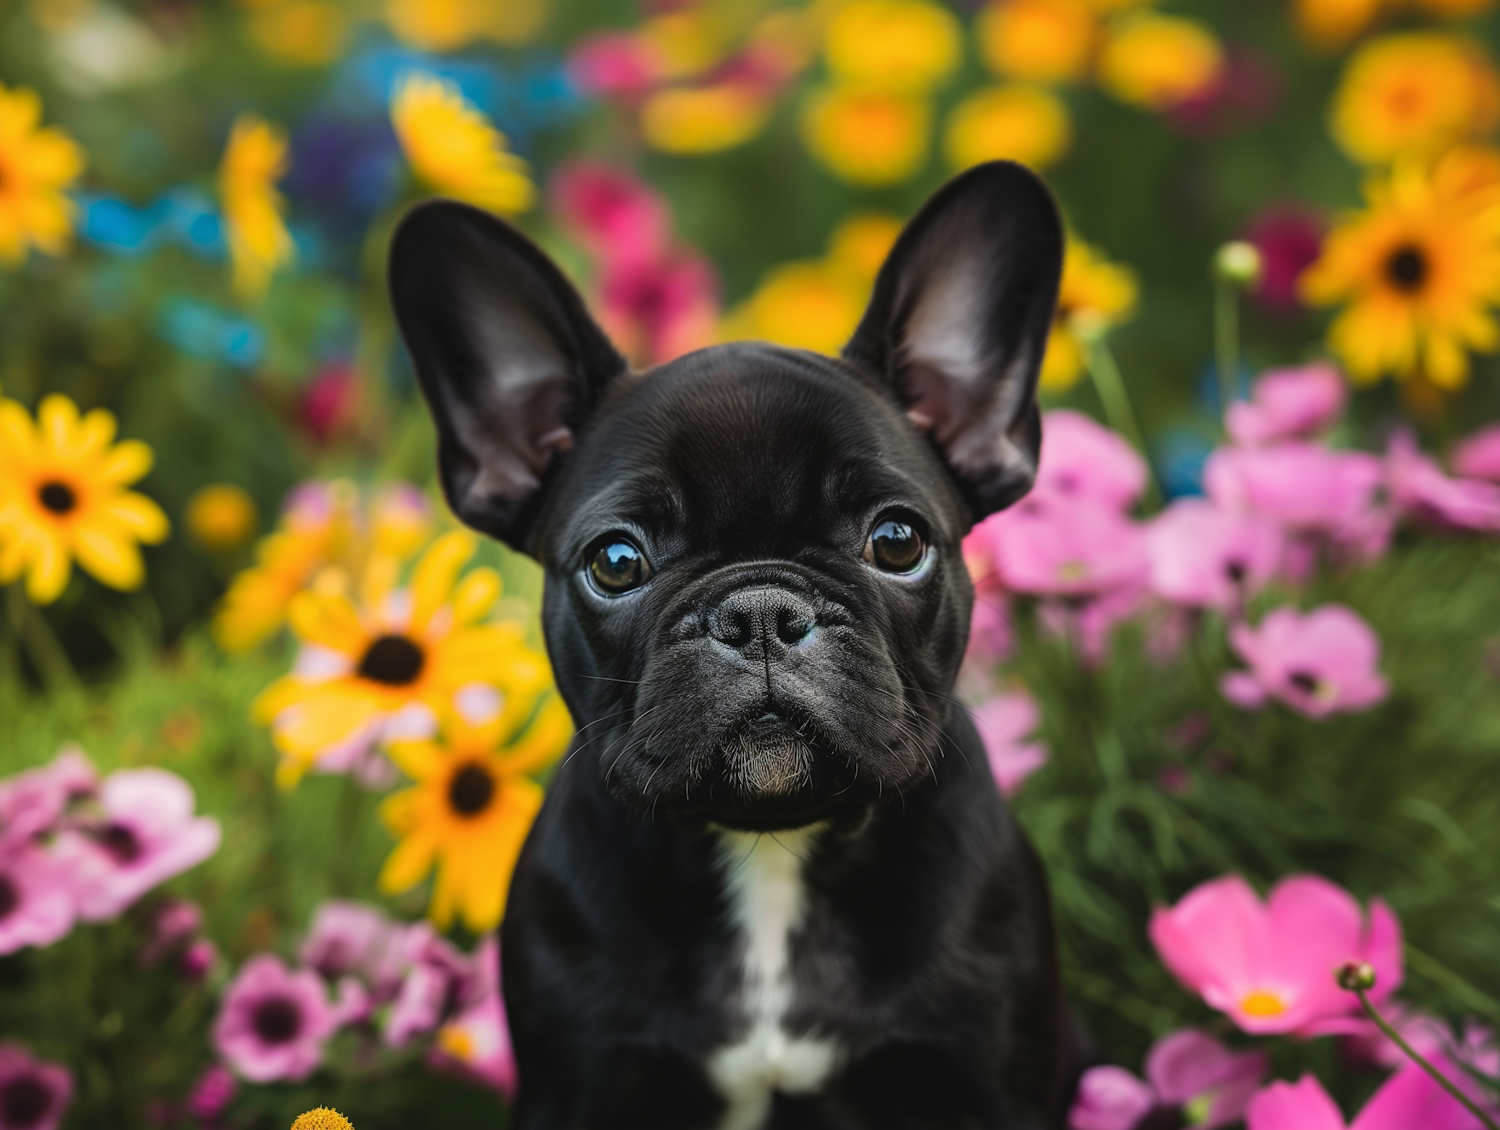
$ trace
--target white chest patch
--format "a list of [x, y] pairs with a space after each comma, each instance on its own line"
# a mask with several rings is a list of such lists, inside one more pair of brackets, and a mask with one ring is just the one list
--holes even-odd
[[770, 834], [723, 831], [723, 870], [733, 918], [743, 934], [743, 1017], [746, 1027], [741, 1039], [716, 1051], [708, 1061], [709, 1075], [730, 1105], [720, 1130], [757, 1130], [766, 1122], [775, 1090], [790, 1094], [816, 1092], [837, 1064], [838, 1048], [829, 1038], [787, 1035], [782, 1025], [794, 994], [789, 969], [789, 936], [801, 924], [805, 900], [802, 867], [819, 826]]

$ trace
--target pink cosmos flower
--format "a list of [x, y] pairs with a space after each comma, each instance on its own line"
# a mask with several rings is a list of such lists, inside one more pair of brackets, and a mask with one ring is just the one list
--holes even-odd
[[1387, 452], [1386, 467], [1389, 492], [1396, 508], [1411, 519], [1442, 529], [1493, 532], [1500, 531], [1500, 485], [1475, 479], [1453, 479], [1444, 474], [1435, 460], [1421, 453], [1412, 434], [1404, 429], [1392, 435]]
[[1232, 626], [1229, 638], [1235, 650], [1250, 666], [1249, 670], [1228, 672], [1221, 681], [1221, 692], [1239, 707], [1259, 710], [1271, 697], [1310, 717], [1322, 718], [1334, 713], [1360, 711], [1382, 701], [1388, 693], [1388, 681], [1376, 671], [1380, 653], [1379, 639], [1365, 621], [1345, 606], [1330, 603], [1303, 615], [1290, 607], [1278, 607], [1267, 614], [1258, 628], [1242, 623]]
[[50, 854], [34, 844], [22, 842], [7, 849], [0, 857], [0, 955], [12, 953], [27, 946], [48, 946], [67, 935], [73, 927], [76, 911], [68, 873]]
[[323, 981], [313, 969], [290, 971], [278, 957], [262, 953], [250, 959], [225, 989], [213, 1030], [216, 1052], [242, 1077], [254, 1082], [304, 1079], [322, 1062], [325, 1044], [338, 1026]]
[[[1412, 1064], [1397, 1071], [1386, 1080], [1347, 1127], [1341, 1111], [1314, 1076], [1306, 1075], [1297, 1083], [1276, 1082], [1259, 1092], [1250, 1102], [1246, 1117], [1247, 1130], [1479, 1130], [1480, 1123], [1421, 1069]], [[1440, 1057], [1433, 1064], [1467, 1091], [1474, 1090], [1474, 1083]]]
[[992, 575], [975, 581], [975, 596], [966, 659], [988, 664], [999, 662], [1013, 654], [1014, 637], [1005, 590], [996, 575]]
[[51, 764], [23, 772], [0, 782], [0, 850], [52, 830], [70, 804], [91, 797], [97, 785], [97, 774], [92, 764], [79, 747], [70, 744], [63, 747]]
[[1282, 204], [1265, 209], [1254, 217], [1244, 237], [1259, 250], [1262, 260], [1261, 278], [1252, 293], [1254, 298], [1263, 305], [1276, 311], [1291, 312], [1302, 308], [1296, 284], [1298, 276], [1319, 257], [1326, 221], [1323, 215], [1300, 204]]
[[1265, 448], [1220, 448], [1210, 455], [1204, 469], [1204, 484], [1209, 498], [1230, 512], [1254, 514], [1284, 526], [1297, 534], [1322, 536], [1336, 543], [1346, 543], [1366, 555], [1383, 553], [1384, 541], [1372, 540], [1369, 528], [1372, 512], [1377, 512], [1376, 495], [1384, 477], [1381, 460], [1364, 452], [1336, 452], [1311, 443], [1292, 441]]
[[658, 256], [668, 245], [671, 224], [668, 208], [663, 198], [629, 171], [600, 161], [581, 159], [565, 163], [553, 176], [549, 192], [552, 207], [564, 227], [596, 257], [612, 262], [638, 262]]
[[194, 1085], [185, 1102], [185, 1108], [188, 1114], [204, 1123], [215, 1123], [238, 1091], [238, 1082], [233, 1074], [221, 1064], [214, 1064], [205, 1070]]
[[179, 956], [175, 965], [176, 971], [188, 982], [198, 982], [207, 976], [219, 959], [219, 952], [215, 944], [209, 939], [199, 938], [190, 943]]
[[661, 67], [654, 53], [642, 38], [625, 32], [602, 32], [588, 36], [573, 49], [567, 60], [567, 72], [581, 91], [594, 96], [633, 99], [649, 91], [659, 80]]
[[141, 961], [146, 964], [153, 964], [169, 953], [184, 948], [201, 929], [203, 920], [201, 908], [195, 903], [187, 900], [168, 898], [158, 905], [151, 914], [151, 935], [141, 953]]
[[1092, 500], [1121, 511], [1129, 508], [1139, 499], [1147, 483], [1148, 469], [1144, 460], [1121, 435], [1079, 412], [1062, 409], [1049, 412], [1043, 417], [1041, 453], [1036, 480], [1030, 496], [1074, 500]]
[[1146, 1081], [1118, 1067], [1096, 1067], [1086, 1072], [1080, 1082], [1078, 1096], [1069, 1118], [1073, 1130], [1133, 1130], [1154, 1108], [1202, 1108], [1192, 1124], [1210, 1130], [1239, 1120], [1269, 1066], [1266, 1054], [1258, 1051], [1235, 1053], [1204, 1032], [1185, 1028], [1160, 1039], [1151, 1049], [1146, 1059]]
[[707, 260], [695, 252], [676, 248], [650, 260], [609, 262], [603, 265], [598, 284], [598, 314], [601, 325], [626, 354], [643, 364], [656, 365], [713, 343], [719, 308], [717, 276]]
[[497, 1090], [508, 1099], [513, 1098], [517, 1087], [518, 1075], [502, 996], [498, 943], [494, 934], [487, 935], [475, 952], [474, 961], [477, 971], [477, 999], [441, 1028], [428, 1055], [428, 1064], [440, 1070], [455, 1070]]
[[1400, 923], [1382, 900], [1371, 900], [1368, 923], [1358, 903], [1343, 889], [1315, 875], [1290, 876], [1277, 884], [1264, 904], [1241, 877], [1233, 875], [1199, 885], [1172, 908], [1157, 907], [1148, 930], [1161, 959], [1179, 981], [1250, 1034], [1297, 1033], [1348, 1017], [1358, 1006], [1357, 996], [1338, 987], [1334, 972], [1347, 961], [1369, 962], [1378, 978], [1371, 998], [1383, 999], [1398, 989], [1403, 977]]
[[1289, 439], [1315, 436], [1331, 427], [1342, 414], [1347, 396], [1345, 382], [1335, 366], [1327, 362], [1315, 362], [1303, 366], [1270, 370], [1258, 377], [1252, 387], [1250, 400], [1231, 403], [1226, 414], [1226, 427], [1231, 437], [1240, 445], [1257, 446]]
[[1284, 538], [1276, 526], [1256, 516], [1230, 513], [1199, 497], [1176, 500], [1148, 526], [1147, 537], [1151, 584], [1154, 593], [1172, 602], [1195, 607], [1212, 607], [1227, 611], [1239, 609], [1247, 597], [1263, 588], [1280, 563]]
[[391, 942], [398, 925], [376, 907], [348, 900], [325, 900], [316, 909], [308, 935], [301, 948], [299, 956], [302, 963], [315, 969], [332, 983], [349, 974], [357, 974], [373, 982], [385, 951]]
[[1143, 587], [1149, 571], [1143, 528], [1110, 505], [1087, 496], [1063, 502], [1055, 494], [1032, 495], [983, 523], [991, 540], [991, 552], [1002, 583], [1011, 591], [1038, 596], [1093, 597], [1120, 588]]
[[434, 1030], [441, 1021], [449, 996], [450, 980], [444, 971], [436, 966], [419, 962], [409, 970], [387, 1017], [383, 1033], [386, 1044], [392, 1047], [402, 1047], [417, 1035]]
[[221, 834], [219, 822], [211, 817], [194, 817], [194, 797], [191, 787], [179, 777], [161, 768], [120, 770], [107, 777], [99, 788], [103, 819], [93, 827], [63, 834], [56, 845], [60, 857], [70, 870], [80, 919], [91, 922], [112, 919], [151, 888], [197, 865], [218, 850]]
[[71, 1102], [73, 1091], [73, 1081], [70, 1072], [62, 1065], [34, 1058], [23, 1046], [15, 1043], [0, 1043], [0, 1130], [57, 1130]]
[[1015, 690], [996, 695], [973, 710], [975, 724], [985, 748], [994, 778], [1002, 793], [1008, 797], [1016, 792], [1024, 781], [1048, 760], [1048, 749], [1044, 743], [1025, 741], [1041, 722], [1040, 709], [1034, 698], [1025, 690]]
[[1456, 447], [1451, 460], [1453, 468], [1458, 474], [1467, 478], [1500, 481], [1500, 423], [1482, 429], [1469, 436]]

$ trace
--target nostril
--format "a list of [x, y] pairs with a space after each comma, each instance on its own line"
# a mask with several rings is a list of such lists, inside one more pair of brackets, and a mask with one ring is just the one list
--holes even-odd
[[779, 639], [788, 646], [794, 646], [805, 640], [812, 632], [814, 625], [813, 619], [805, 610], [794, 607], [784, 607], [778, 611], [776, 618], [776, 630]]
[[745, 647], [752, 639], [752, 628], [749, 616], [741, 609], [720, 607], [713, 619], [712, 634], [718, 641], [736, 649]]

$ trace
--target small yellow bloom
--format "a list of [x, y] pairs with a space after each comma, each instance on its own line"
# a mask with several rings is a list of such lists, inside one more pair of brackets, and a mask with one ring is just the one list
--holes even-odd
[[1343, 45], [1360, 33], [1374, 21], [1384, 7], [1389, 6], [1389, 0], [1295, 0], [1295, 17], [1298, 30], [1307, 42], [1318, 48], [1333, 49]]
[[1040, 376], [1041, 388], [1058, 393], [1072, 387], [1085, 369], [1085, 357], [1082, 343], [1074, 329], [1079, 318], [1107, 327], [1129, 321], [1135, 312], [1138, 290], [1134, 273], [1127, 267], [1109, 262], [1093, 248], [1070, 234], [1067, 241], [1057, 308]]
[[893, 92], [920, 93], [932, 90], [951, 74], [960, 61], [962, 37], [958, 22], [945, 8], [925, 0], [849, 0], [836, 9], [826, 28], [825, 55], [830, 72], [839, 80], [850, 85]]
[[1057, 96], [1039, 87], [1015, 84], [979, 90], [954, 107], [947, 122], [944, 151], [950, 165], [957, 171], [993, 159], [1011, 159], [1040, 170], [1052, 165], [1068, 151], [1072, 140], [1071, 120], [1065, 105]]
[[335, 60], [342, 50], [348, 31], [348, 23], [340, 7], [325, 0], [289, 0], [289, 2], [254, 8], [249, 15], [249, 36], [260, 48], [274, 59], [295, 66], [325, 66]]
[[902, 230], [902, 222], [897, 217], [882, 213], [864, 212], [848, 217], [837, 226], [829, 240], [829, 260], [871, 285]]
[[146, 577], [138, 543], [156, 544], [166, 539], [170, 526], [160, 507], [144, 495], [124, 489], [148, 473], [153, 459], [151, 448], [136, 439], [113, 443], [117, 423], [112, 413], [96, 408], [80, 418], [76, 404], [56, 393], [42, 400], [35, 423], [18, 402], [0, 398], [0, 584], [12, 583], [25, 573], [28, 599], [37, 604], [51, 603], [66, 589], [73, 560], [100, 581], [122, 591], [139, 587]]
[[185, 514], [187, 531], [199, 545], [211, 551], [225, 551], [239, 547], [253, 535], [258, 521], [258, 514], [254, 501], [246, 491], [234, 484], [212, 484], [197, 491], [189, 499]]
[[802, 122], [803, 136], [809, 152], [839, 178], [856, 185], [877, 186], [899, 183], [918, 173], [926, 161], [931, 129], [931, 106], [923, 99], [837, 86], [814, 92], [805, 107]]
[[493, 930], [503, 917], [510, 879], [524, 840], [542, 803], [542, 789], [527, 776], [554, 761], [568, 745], [572, 723], [559, 697], [549, 694], [528, 725], [532, 697], [525, 713], [509, 709], [491, 721], [474, 725], [455, 713], [447, 722], [445, 740], [395, 743], [389, 751], [393, 760], [417, 784], [384, 800], [379, 814], [389, 830], [401, 840], [384, 864], [379, 880], [381, 891], [393, 895], [409, 890], [437, 869], [429, 913], [438, 927], [447, 929], [457, 917], [474, 934]]
[[251, 114], [242, 114], [234, 123], [219, 169], [219, 187], [232, 262], [234, 290], [244, 298], [255, 300], [264, 294], [276, 268], [294, 259], [295, 249], [282, 217], [283, 202], [274, 185], [287, 171], [287, 141], [284, 131]]
[[1088, 75], [1100, 29], [1097, 17], [1086, 0], [992, 0], [981, 12], [975, 27], [981, 53], [988, 67], [1000, 74], [1035, 82], [1079, 81]]
[[1153, 110], [1168, 109], [1202, 90], [1215, 80], [1223, 63], [1223, 50], [1208, 27], [1191, 20], [1145, 12], [1121, 19], [1111, 27], [1097, 65], [1099, 85], [1121, 101]]
[[669, 87], [650, 95], [641, 110], [642, 137], [654, 148], [669, 153], [692, 154], [724, 151], [751, 140], [762, 131], [769, 119], [774, 104], [766, 94], [744, 83], [722, 83], [703, 87]]
[[84, 152], [67, 134], [55, 127], [40, 127], [42, 103], [35, 91], [25, 88], [8, 89], [0, 83], [0, 264], [17, 267], [25, 258], [29, 246], [55, 256], [67, 250], [72, 234], [73, 204], [62, 194], [81, 173], [85, 163]]
[[493, 127], [481, 112], [466, 101], [455, 85], [430, 75], [415, 72], [402, 80], [392, 102], [391, 115], [397, 137], [415, 175], [432, 189], [500, 213], [521, 213], [531, 206], [535, 193], [525, 162], [506, 150], [506, 137]]
[[355, 1130], [347, 1118], [330, 1108], [320, 1107], [300, 1115], [292, 1125], [291, 1130]]
[[1303, 299], [1316, 306], [1345, 306], [1329, 327], [1329, 345], [1353, 380], [1368, 384], [1389, 373], [1401, 380], [1419, 376], [1446, 390], [1464, 386], [1469, 370], [1468, 350], [1488, 352], [1500, 345], [1500, 330], [1490, 308], [1500, 302], [1500, 190], [1495, 161], [1461, 151], [1429, 173], [1414, 161], [1400, 161], [1388, 176], [1373, 176], [1364, 187], [1368, 208], [1349, 216], [1325, 238], [1321, 256], [1298, 280]]
[[386, 17], [396, 38], [407, 45], [424, 51], [447, 52], [463, 47], [483, 36], [509, 44], [523, 44], [534, 38], [544, 24], [548, 7], [546, 0], [508, 0], [498, 3], [493, 0], [386, 0]]
[[1480, 45], [1461, 37], [1436, 32], [1413, 32], [1382, 37], [1363, 45], [1350, 59], [1332, 103], [1331, 128], [1336, 143], [1355, 160], [1368, 164], [1385, 163], [1402, 154], [1433, 155], [1465, 137], [1487, 133], [1500, 121], [1500, 79]]
[[639, 41], [653, 60], [657, 73], [663, 80], [674, 81], [691, 78], [702, 74], [723, 60], [728, 43], [722, 29], [709, 19], [702, 8], [687, 7], [674, 11], [670, 11], [646, 20], [636, 32]]

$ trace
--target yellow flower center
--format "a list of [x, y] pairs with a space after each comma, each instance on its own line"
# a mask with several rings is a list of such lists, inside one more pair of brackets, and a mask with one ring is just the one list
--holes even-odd
[[405, 635], [385, 633], [372, 641], [359, 662], [355, 673], [361, 678], [391, 686], [404, 686], [415, 682], [424, 667], [426, 659], [423, 649]]
[[1241, 1010], [1248, 1016], [1260, 1018], [1271, 1018], [1285, 1014], [1287, 1006], [1280, 996], [1270, 990], [1258, 989], [1245, 995], [1241, 1002]]
[[1057, 573], [1059, 579], [1066, 582], [1081, 581], [1087, 578], [1089, 573], [1088, 567], [1083, 562], [1066, 562], [1059, 567]]
[[1419, 291], [1428, 278], [1430, 265], [1426, 252], [1418, 246], [1409, 243], [1400, 245], [1391, 251], [1385, 260], [1383, 267], [1386, 280], [1398, 290], [1408, 293]]
[[342, 1115], [333, 1109], [320, 1107], [299, 1116], [293, 1124], [291, 1130], [353, 1130], [352, 1124]]
[[484, 812], [490, 805], [496, 794], [496, 780], [490, 771], [476, 762], [470, 762], [461, 767], [449, 781], [448, 798], [451, 807], [456, 814], [465, 818], [473, 818]]
[[76, 492], [67, 484], [57, 481], [49, 481], [42, 484], [37, 491], [38, 500], [44, 509], [58, 516], [65, 515], [74, 510], [77, 504]]

